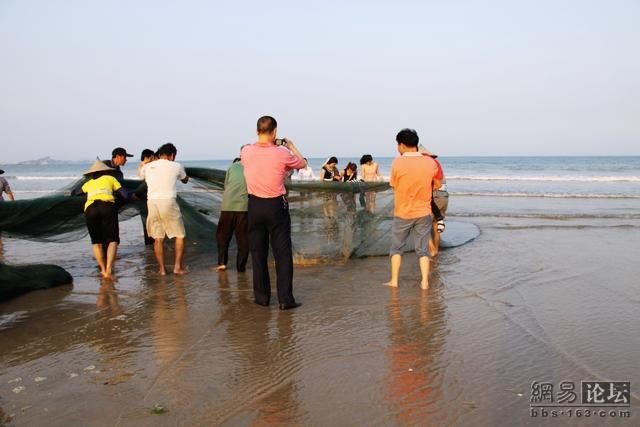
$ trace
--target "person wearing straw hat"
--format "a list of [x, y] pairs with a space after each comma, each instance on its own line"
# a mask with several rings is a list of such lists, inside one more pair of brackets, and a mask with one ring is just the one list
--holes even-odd
[[81, 190], [87, 197], [84, 207], [84, 212], [95, 258], [99, 266], [101, 275], [106, 279], [111, 279], [117, 252], [117, 247], [120, 241], [119, 236], [118, 212], [115, 201], [116, 193], [124, 199], [128, 199], [126, 191], [112, 174], [114, 170], [101, 161], [97, 159], [83, 175], [89, 179], [82, 185]]
[[[0, 202], [4, 201], [3, 197], [3, 193], [6, 193], [9, 200], [14, 201], [15, 199], [10, 187], [9, 184], [5, 178], [0, 176]], [[0, 175], [4, 174], [4, 170], [0, 169]]]

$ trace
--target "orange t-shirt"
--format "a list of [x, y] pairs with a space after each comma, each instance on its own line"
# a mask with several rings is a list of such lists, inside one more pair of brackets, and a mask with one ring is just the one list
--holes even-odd
[[426, 216], [431, 215], [431, 211], [432, 187], [434, 178], [438, 172], [438, 168], [436, 162], [430, 157], [424, 156], [420, 153], [408, 152], [392, 161], [390, 184], [394, 189], [395, 196], [394, 211], [394, 216], [404, 219], [413, 219]]

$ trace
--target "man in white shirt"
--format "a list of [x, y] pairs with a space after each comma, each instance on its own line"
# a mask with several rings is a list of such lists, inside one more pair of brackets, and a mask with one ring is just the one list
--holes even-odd
[[145, 164], [139, 171], [139, 176], [146, 181], [148, 188], [147, 202], [148, 208], [147, 229], [148, 233], [154, 240], [154, 252], [159, 265], [159, 271], [160, 275], [166, 275], [164, 260], [164, 237], [175, 238], [175, 255], [174, 274], [186, 274], [183, 261], [185, 242], [185, 230], [180, 209], [176, 200], [177, 193], [176, 188], [177, 179], [186, 184], [188, 180], [184, 167], [175, 161], [177, 150], [173, 144], [168, 143], [161, 146], [157, 152], [158, 160]]
[[[307, 163], [306, 167], [297, 170], [297, 174], [293, 176], [298, 180], [305, 181], [312, 181], [316, 180], [313, 170], [309, 164]], [[304, 161], [307, 161], [306, 157]]]

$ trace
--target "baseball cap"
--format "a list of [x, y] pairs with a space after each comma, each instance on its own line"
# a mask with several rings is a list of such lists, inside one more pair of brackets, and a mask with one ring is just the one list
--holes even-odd
[[112, 157], [114, 157], [118, 155], [121, 155], [127, 157], [135, 157], [131, 154], [127, 153], [127, 152], [124, 148], [120, 147], [116, 147], [112, 152]]

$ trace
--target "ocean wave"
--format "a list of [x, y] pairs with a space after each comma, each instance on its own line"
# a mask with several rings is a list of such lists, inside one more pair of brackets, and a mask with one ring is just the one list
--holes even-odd
[[452, 212], [448, 214], [452, 217], [461, 218], [483, 218], [488, 217], [507, 218], [530, 219], [561, 220], [568, 220], [566, 219], [577, 220], [583, 219], [592, 220], [606, 219], [629, 220], [640, 220], [640, 214], [628, 213], [614, 214], [616, 213], [604, 213], [600, 214], [596, 213], [592, 214], [588, 213], [542, 213], [538, 212], [534, 213], [502, 212]]
[[10, 176], [6, 178], [8, 178], [18, 180], [47, 180], [45, 181], [52, 180], [75, 180], [79, 179], [79, 176]]
[[554, 182], [640, 182], [640, 176], [564, 176], [560, 175], [538, 176], [533, 175], [527, 176], [505, 175], [447, 175], [446, 180], [471, 181], [531, 181]]
[[59, 190], [13, 190], [12, 192], [15, 194], [62, 194], [66, 194], [66, 191], [57, 189]]
[[549, 198], [558, 198], [581, 199], [640, 199], [640, 195], [609, 194], [595, 193], [537, 193], [515, 192], [449, 192], [450, 195], [455, 196], [474, 196], [497, 197]]

